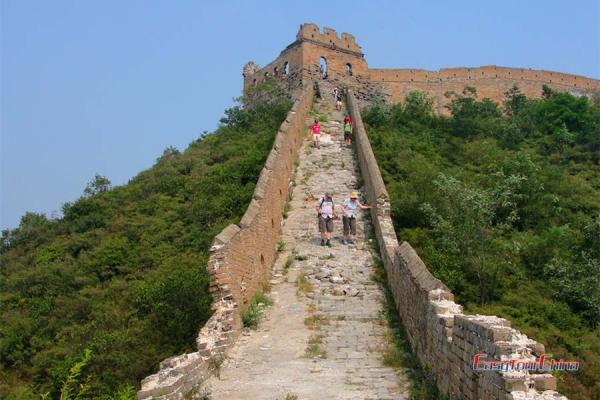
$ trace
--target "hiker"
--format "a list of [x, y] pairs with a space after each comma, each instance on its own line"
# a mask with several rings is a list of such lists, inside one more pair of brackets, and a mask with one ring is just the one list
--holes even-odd
[[370, 205], [362, 205], [358, 199], [358, 194], [355, 190], [351, 195], [349, 199], [344, 200], [342, 204], [343, 220], [343, 234], [344, 236], [342, 240], [343, 244], [349, 243], [353, 243], [356, 239], [356, 212], [358, 208], [363, 209], [369, 209], [373, 207]]
[[318, 223], [320, 235], [320, 245], [331, 247], [331, 234], [333, 231], [333, 219], [338, 219], [337, 213], [335, 213], [333, 200], [330, 192], [326, 192], [324, 196], [317, 200], [316, 209], [318, 216]]
[[341, 111], [343, 106], [342, 99], [342, 98], [341, 94], [338, 94], [336, 101], [336, 109], [339, 111]]
[[319, 142], [320, 140], [320, 126], [319, 121], [315, 118], [314, 123], [311, 127], [313, 146], [317, 148], [320, 148]]
[[351, 146], [351, 141], [352, 131], [353, 131], [351, 122], [348, 121], [347, 118], [344, 118], [344, 122], [343, 126], [344, 132], [344, 139], [347, 146]]
[[343, 122], [345, 125], [348, 121], [351, 125], [353, 123], [352, 119], [350, 115], [346, 115], [344, 118]]
[[338, 88], [336, 86], [333, 90], [333, 98], [334, 102], [337, 101], [338, 96], [339, 92]]

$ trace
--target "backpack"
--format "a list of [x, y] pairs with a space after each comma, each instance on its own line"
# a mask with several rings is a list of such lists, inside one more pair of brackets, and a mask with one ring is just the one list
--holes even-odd
[[[332, 205], [332, 213], [334, 214], [334, 218], [336, 216], [334, 207], [335, 207], [332, 196], [330, 196], [331, 201]], [[322, 207], [322, 205], [325, 201], [325, 197], [323, 197], [320, 202], [319, 207]], [[317, 214], [319, 218], [321, 216], [320, 212]]]
[[[322, 205], [325, 201], [325, 197], [323, 197], [320, 202], [319, 207], [322, 207]], [[332, 212], [334, 209], [334, 205], [333, 198], [331, 195], [330, 197], [332, 205]]]

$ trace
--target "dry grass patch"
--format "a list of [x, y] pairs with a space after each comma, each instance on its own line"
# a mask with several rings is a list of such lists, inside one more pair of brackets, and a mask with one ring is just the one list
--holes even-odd
[[320, 330], [323, 325], [327, 325], [329, 324], [329, 320], [325, 317], [321, 315], [317, 314], [307, 317], [304, 321], [305, 327], [306, 325], [308, 329], [315, 330]]
[[310, 358], [327, 358], [327, 354], [325, 350], [321, 346], [323, 342], [323, 335], [314, 335], [309, 338], [308, 345], [305, 352], [305, 357]]
[[297, 290], [297, 294], [298, 296], [305, 295], [308, 293], [312, 293], [314, 289], [312, 284], [308, 281], [308, 279], [304, 273], [301, 273], [297, 278], [296, 282]]
[[294, 258], [291, 254], [286, 260], [286, 261], [283, 266], [283, 273], [286, 274], [287, 274], [291, 266], [292, 266], [294, 262]]

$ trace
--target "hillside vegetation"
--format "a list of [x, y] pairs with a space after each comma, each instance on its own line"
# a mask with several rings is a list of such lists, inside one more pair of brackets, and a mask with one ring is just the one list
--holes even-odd
[[196, 332], [211, 315], [206, 266], [209, 247], [214, 236], [230, 223], [237, 223], [247, 208], [260, 172], [271, 148], [275, 135], [291, 104], [281, 95], [273, 96], [273, 87], [254, 89], [254, 94], [265, 89], [272, 96], [258, 96], [251, 108], [235, 107], [227, 110], [218, 130], [195, 141], [182, 153], [172, 148], [167, 149], [152, 168], [141, 173], [125, 185], [113, 188], [105, 177], [97, 176], [88, 186], [79, 200], [63, 205], [63, 218], [50, 219], [40, 214], [27, 212], [16, 229], [3, 231], [0, 246], [0, 397], [8, 399], [69, 398], [130, 398], [143, 377], [153, 372], [161, 359], [193, 349]]
[[410, 93], [403, 104], [391, 106], [379, 103], [362, 112], [374, 151], [392, 201], [393, 220], [400, 239], [409, 241], [417, 250], [432, 273], [448, 285], [468, 312], [499, 315], [510, 319], [514, 327], [546, 345], [547, 351], [557, 358], [583, 361], [579, 373], [557, 373], [559, 390], [571, 399], [600, 399], [600, 98], [589, 99], [544, 88], [542, 99], [528, 99], [515, 87], [506, 94], [506, 101], [500, 106], [488, 99], [478, 99], [475, 89], [467, 87], [462, 94], [450, 93], [449, 116], [434, 116], [431, 99], [419, 92]]

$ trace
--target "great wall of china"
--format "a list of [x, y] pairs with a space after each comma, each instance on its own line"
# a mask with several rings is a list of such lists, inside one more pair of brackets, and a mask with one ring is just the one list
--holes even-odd
[[[276, 80], [292, 94], [294, 104], [278, 132], [272, 149], [258, 181], [251, 203], [239, 224], [227, 226], [214, 240], [208, 265], [214, 313], [198, 335], [196, 352], [176, 356], [161, 362], [159, 371], [143, 380], [137, 399], [179, 399], [197, 389], [211, 377], [211, 358], [229, 354], [242, 333], [240, 312], [269, 279], [273, 264], [277, 262], [276, 244], [285, 225], [282, 215], [286, 203], [291, 197], [293, 189], [294, 161], [302, 157], [301, 169], [312, 163], [298, 154], [305, 143], [309, 115], [317, 89], [328, 90], [335, 85], [346, 90], [348, 110], [355, 121], [356, 159], [364, 184], [364, 194], [369, 202], [378, 205], [371, 213], [371, 219], [395, 303], [413, 350], [423, 365], [431, 372], [441, 393], [453, 398], [476, 399], [566, 399], [556, 392], [556, 380], [551, 374], [522, 372], [476, 372], [472, 368], [474, 354], [483, 353], [497, 360], [506, 359], [535, 360], [544, 352], [544, 346], [511, 328], [510, 321], [497, 317], [465, 314], [447, 287], [432, 275], [408, 242], [399, 244], [391, 220], [389, 198], [360, 116], [360, 108], [377, 97], [393, 102], [401, 101], [412, 90], [422, 90], [435, 99], [438, 112], [443, 112], [447, 100], [443, 94], [448, 91], [461, 91], [466, 86], [475, 86], [481, 96], [500, 102], [506, 91], [516, 84], [527, 96], [540, 97], [543, 84], [579, 95], [589, 96], [600, 90], [600, 81], [579, 76], [553, 72], [497, 67], [443, 69], [439, 71], [370, 69], [353, 36], [344, 32], [340, 38], [334, 30], [325, 28], [323, 34], [315, 24], [303, 24], [293, 42], [273, 62], [262, 68], [251, 62], [243, 68], [244, 89], [268, 79]], [[320, 67], [322, 57], [327, 63], [326, 80]], [[307, 229], [316, 230], [311, 221]]]

